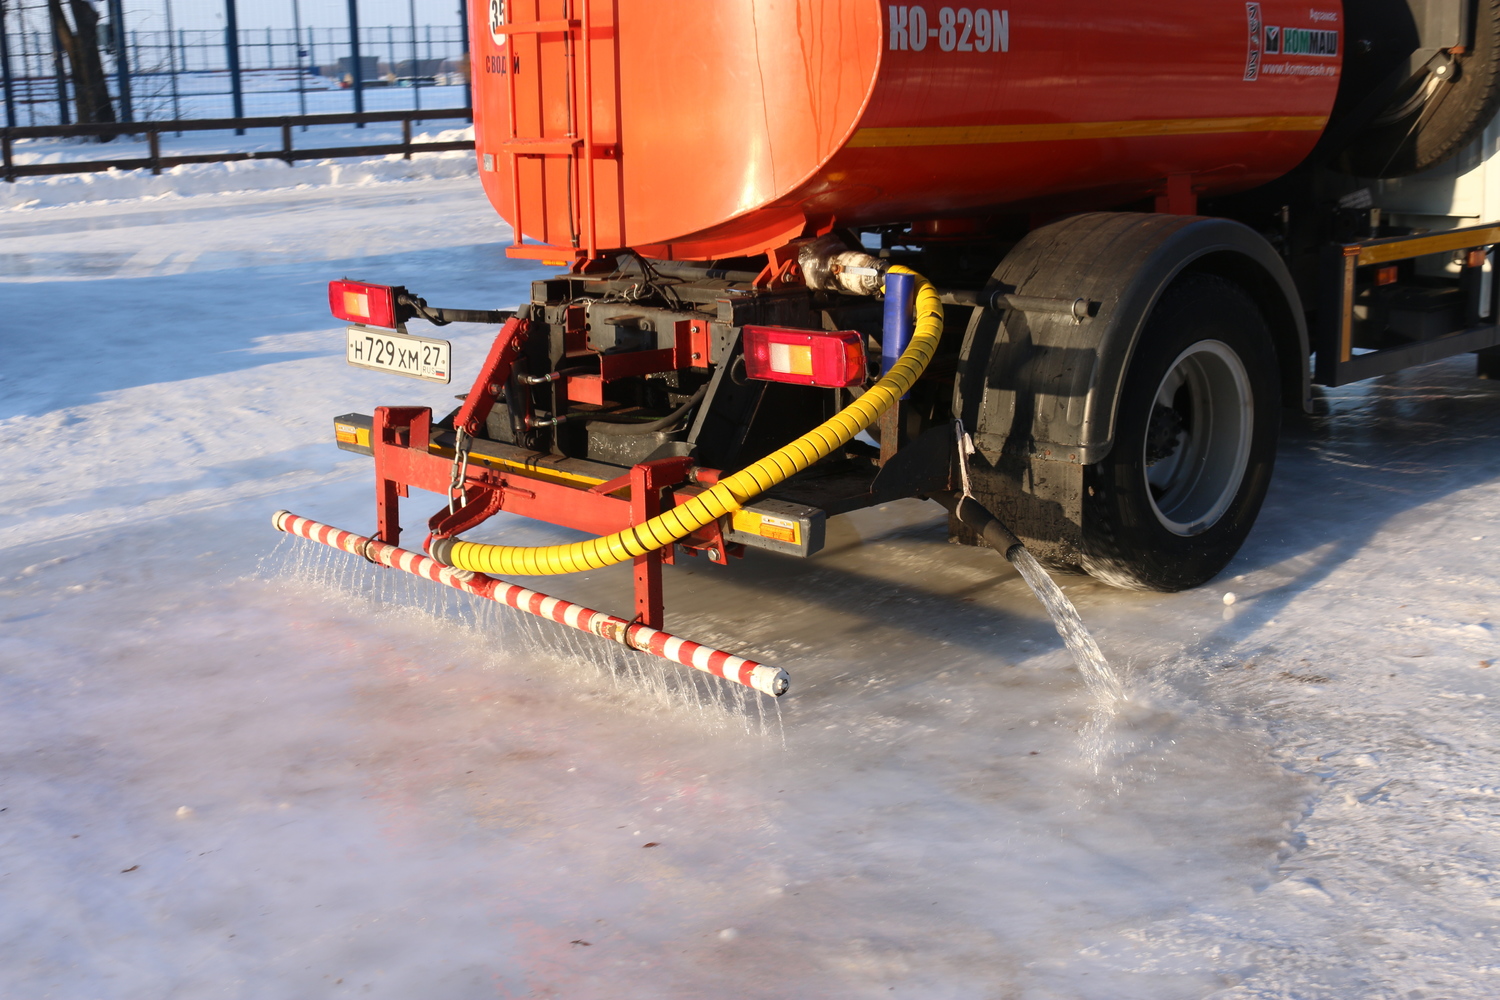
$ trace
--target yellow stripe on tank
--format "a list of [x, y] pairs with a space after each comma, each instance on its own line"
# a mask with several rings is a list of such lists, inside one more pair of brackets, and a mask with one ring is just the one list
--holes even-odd
[[1020, 143], [1096, 139], [1241, 133], [1321, 131], [1327, 124], [1328, 116], [1280, 116], [1276, 117], [1235, 117], [1196, 119], [1137, 120], [1105, 122], [1041, 123], [1005, 125], [927, 126], [861, 128], [847, 144], [847, 148], [872, 148]]

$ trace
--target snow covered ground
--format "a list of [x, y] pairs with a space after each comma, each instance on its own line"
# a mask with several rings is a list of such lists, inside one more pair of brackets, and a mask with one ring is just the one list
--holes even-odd
[[[391, 180], [470, 176], [475, 174], [474, 153], [463, 149], [413, 155], [409, 161], [396, 154], [380, 158], [343, 158], [296, 162], [290, 166], [280, 160], [266, 160], [178, 165], [154, 176], [147, 170], [97, 172], [26, 178], [16, 183], [0, 183], [0, 210], [77, 204], [82, 202], [127, 201], [312, 186], [345, 186]], [[121, 137], [107, 144], [75, 139], [34, 139], [15, 142], [15, 161], [22, 165], [150, 156], [145, 138]], [[228, 131], [191, 132], [160, 139], [165, 156], [281, 149], [280, 129], [254, 129], [239, 137]], [[360, 129], [353, 126], [316, 126], [294, 133], [293, 148], [309, 149], [401, 143], [401, 123], [379, 123]], [[473, 128], [458, 120], [413, 125], [413, 143], [473, 140]]]
[[[805, 563], [757, 553], [727, 569], [688, 559], [667, 572], [668, 626], [789, 668], [794, 690], [780, 703], [688, 704], [607, 672], [611, 649], [545, 651], [516, 615], [462, 628], [372, 575], [275, 535], [268, 516], [279, 507], [361, 531], [374, 522], [369, 463], [330, 444], [330, 417], [384, 403], [445, 406], [482, 360], [487, 330], [454, 332], [456, 385], [443, 388], [347, 368], [323, 282], [344, 275], [406, 284], [436, 303], [499, 308], [520, 302], [538, 269], [504, 259], [505, 230], [469, 178], [372, 172], [363, 185], [331, 186], [309, 166], [304, 187], [243, 191], [223, 168], [189, 196], [97, 189], [0, 213], [0, 995], [10, 998], [384, 997], [737, 998], [1490, 998], [1500, 993], [1500, 752], [1500, 526], [1500, 385], [1471, 379], [1466, 358], [1322, 395], [1321, 414], [1289, 424], [1271, 499], [1245, 551], [1215, 585], [1177, 596], [1122, 593], [1080, 578], [1062, 581], [1129, 684], [1135, 704], [1101, 722], [1049, 622], [1017, 576], [992, 552], [947, 546], [937, 507], [908, 501], [832, 522], [827, 552]], [[628, 606], [626, 573], [607, 571], [536, 585], [614, 611]], [[568, 533], [505, 519], [490, 534], [527, 543]]]

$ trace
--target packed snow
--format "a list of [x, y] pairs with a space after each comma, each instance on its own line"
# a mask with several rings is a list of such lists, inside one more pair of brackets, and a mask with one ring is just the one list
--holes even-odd
[[[76, 187], [33, 181], [6, 187], [0, 232], [0, 753], [0, 994], [8, 998], [657, 997], [1171, 1000], [1175, 998], [1490, 998], [1500, 992], [1500, 753], [1500, 526], [1500, 384], [1475, 380], [1467, 357], [1319, 395], [1317, 415], [1288, 419], [1271, 497], [1245, 549], [1219, 581], [1184, 595], [1124, 593], [1083, 578], [1058, 578], [1125, 682], [1125, 700], [1101, 708], [1024, 581], [996, 553], [947, 545], [941, 508], [910, 500], [832, 520], [826, 552], [806, 562], [756, 552], [726, 568], [687, 558], [666, 572], [669, 629], [787, 668], [793, 691], [777, 703], [672, 676], [671, 667], [581, 636], [567, 641], [502, 608], [486, 613], [272, 530], [278, 507], [362, 532], [374, 526], [370, 461], [333, 447], [331, 417], [388, 403], [447, 407], [473, 376], [494, 330], [453, 327], [455, 384], [442, 387], [347, 367], [324, 282], [344, 275], [409, 286], [437, 305], [502, 308], [522, 302], [542, 269], [503, 256], [509, 232], [479, 194], [470, 159], [351, 163], [352, 185], [319, 166], [185, 171], [181, 189], [123, 174]], [[520, 582], [597, 608], [629, 609], [628, 570]], [[503, 516], [479, 534], [523, 545], [577, 535]], [[417, 491], [403, 507], [413, 525], [442, 502]]]
[[[0, 184], [0, 209], [56, 207], [87, 202], [159, 200], [242, 191], [314, 187], [344, 187], [388, 181], [474, 176], [474, 155], [468, 150], [414, 153], [410, 161], [397, 154], [376, 158], [342, 157], [308, 161], [259, 160], [178, 165], [153, 176], [149, 170], [114, 170], [25, 178], [15, 183]], [[149, 147], [145, 137], [125, 136], [104, 145], [73, 140], [37, 139], [16, 141], [14, 160], [19, 165], [148, 157]], [[245, 136], [210, 131], [161, 136], [159, 145], [164, 156], [282, 149], [280, 129], [248, 129]], [[293, 149], [317, 149], [401, 143], [401, 123], [379, 123], [360, 128], [349, 126], [318, 126], [294, 132]], [[413, 144], [473, 140], [473, 127], [423, 127], [419, 124], [413, 128]]]

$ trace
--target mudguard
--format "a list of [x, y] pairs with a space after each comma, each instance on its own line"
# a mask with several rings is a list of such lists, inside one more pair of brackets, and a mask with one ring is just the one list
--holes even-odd
[[1016, 296], [1020, 302], [1082, 303], [1075, 309], [976, 309], [965, 335], [953, 403], [983, 456], [997, 465], [1002, 455], [1083, 466], [1101, 461], [1113, 444], [1117, 400], [1142, 329], [1161, 293], [1184, 271], [1214, 273], [1243, 286], [1260, 305], [1274, 339], [1283, 380], [1283, 398], [1311, 407], [1308, 336], [1300, 297], [1282, 259], [1263, 237], [1240, 223], [1218, 218], [1132, 213], [1081, 214], [1031, 231], [1002, 261], [985, 290], [983, 301], [998, 293]]

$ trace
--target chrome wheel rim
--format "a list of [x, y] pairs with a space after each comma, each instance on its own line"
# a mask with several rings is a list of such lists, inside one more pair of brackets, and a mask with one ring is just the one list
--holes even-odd
[[1253, 396], [1244, 363], [1228, 345], [1214, 339], [1197, 343], [1184, 350], [1168, 369], [1153, 397], [1143, 452], [1147, 491], [1154, 513], [1162, 525], [1175, 534], [1186, 536], [1204, 532], [1220, 519], [1236, 496], [1248, 465], [1253, 421]]

